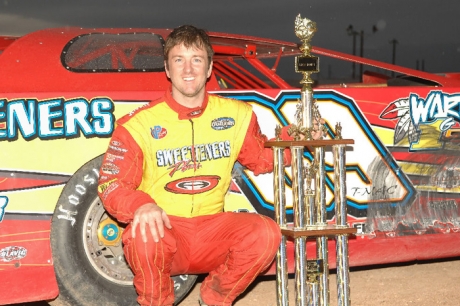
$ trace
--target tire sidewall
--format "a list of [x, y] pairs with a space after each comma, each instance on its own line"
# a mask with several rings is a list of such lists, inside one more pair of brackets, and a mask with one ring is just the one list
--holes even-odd
[[98, 175], [103, 156], [99, 156], [86, 164], [75, 173], [65, 186], [58, 201], [52, 220], [51, 243], [55, 270], [60, 292], [60, 297], [72, 305], [137, 305], [136, 301], [137, 295], [133, 286], [125, 286], [111, 282], [100, 275], [92, 266], [86, 254], [84, 245], [83, 236], [86, 230], [85, 218], [92, 203], [98, 197], [97, 193]]

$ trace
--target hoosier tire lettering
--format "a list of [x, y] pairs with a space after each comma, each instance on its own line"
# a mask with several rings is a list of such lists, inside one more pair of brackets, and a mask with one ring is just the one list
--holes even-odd
[[[55, 302], [60, 305], [119, 305], [132, 306], [137, 305], [137, 296], [132, 281], [132, 273], [124, 258], [121, 241], [114, 241], [100, 233], [99, 229], [114, 231], [119, 238], [124, 228], [105, 211], [97, 193], [98, 178], [103, 156], [99, 156], [83, 166], [73, 175], [64, 188], [56, 206], [51, 225], [51, 244], [55, 273], [59, 288], [59, 295]], [[197, 275], [182, 275], [173, 277], [176, 298], [175, 304], [181, 301], [193, 286], [196, 280]]]
[[78, 214], [78, 211], [74, 209], [81, 203], [80, 198], [86, 194], [89, 188], [96, 185], [98, 180], [99, 175], [99, 171], [97, 168], [93, 168], [90, 173], [84, 175], [80, 183], [74, 186], [74, 192], [67, 197], [69, 205], [59, 205], [58, 208], [59, 213], [57, 215], [58, 219], [70, 221], [71, 225], [74, 226], [76, 221], [74, 217]]

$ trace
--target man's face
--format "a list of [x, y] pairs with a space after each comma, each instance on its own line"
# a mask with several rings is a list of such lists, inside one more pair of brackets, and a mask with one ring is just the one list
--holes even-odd
[[[205, 86], [207, 79], [211, 74], [212, 68], [212, 62], [208, 64], [208, 57], [207, 53], [204, 49], [194, 48], [195, 47], [187, 48], [183, 44], [177, 45], [170, 50], [167, 61], [165, 64], [167, 77], [171, 79], [173, 90], [173, 96], [177, 102], [184, 105], [189, 103], [185, 101], [191, 101], [195, 98], [199, 99], [203, 99], [205, 91]], [[193, 107], [198, 105], [185, 105]]]

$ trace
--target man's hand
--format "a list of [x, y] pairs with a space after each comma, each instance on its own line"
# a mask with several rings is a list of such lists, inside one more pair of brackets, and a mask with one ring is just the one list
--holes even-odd
[[[319, 124], [317, 119], [314, 119], [313, 125], [312, 128], [313, 128], [310, 133], [311, 135], [311, 139], [315, 140], [322, 139], [323, 135], [323, 131]], [[299, 134], [299, 140], [305, 140], [305, 135], [303, 134]], [[320, 119], [321, 127], [324, 125], [325, 121], [323, 118]]]
[[[322, 139], [323, 135], [323, 131], [319, 124], [317, 120], [318, 119], [314, 119], [313, 126], [313, 130], [311, 133], [312, 139], [315, 140]], [[325, 121], [322, 117], [320, 120], [321, 127], [324, 125]]]
[[167, 215], [162, 208], [157, 205], [152, 203], [148, 203], [140, 207], [135, 211], [134, 216], [132, 223], [132, 237], [135, 238], [137, 225], [139, 227], [144, 244], [147, 242], [146, 227], [148, 227], [155, 242], [158, 242], [160, 238], [164, 238], [164, 227], [171, 229], [172, 227], [169, 219]]

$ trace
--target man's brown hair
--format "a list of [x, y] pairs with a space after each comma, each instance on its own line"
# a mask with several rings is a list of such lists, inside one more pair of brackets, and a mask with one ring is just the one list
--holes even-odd
[[165, 60], [167, 61], [170, 50], [177, 45], [183, 44], [187, 49], [192, 47], [196, 48], [203, 49], [207, 52], [208, 58], [208, 63], [211, 63], [214, 52], [211, 45], [209, 37], [205, 30], [197, 28], [191, 25], [184, 25], [174, 29], [168, 36], [165, 42], [164, 53]]

